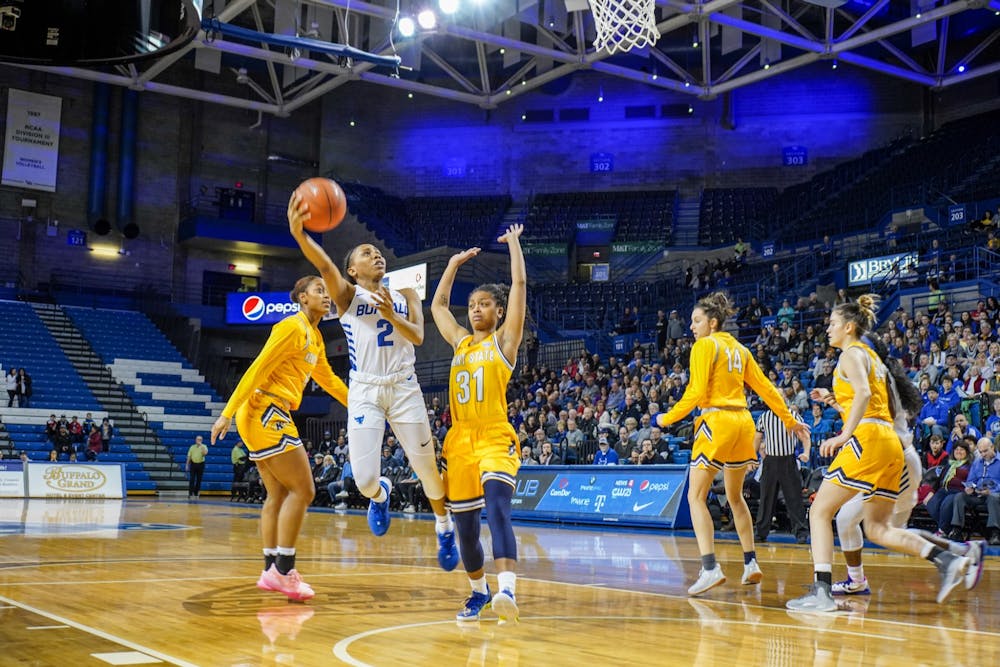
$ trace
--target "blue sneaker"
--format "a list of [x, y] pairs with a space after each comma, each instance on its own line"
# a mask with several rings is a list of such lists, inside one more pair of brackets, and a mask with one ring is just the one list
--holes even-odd
[[846, 580], [832, 583], [831, 592], [834, 595], [870, 595], [871, 591], [866, 577], [857, 582], [849, 576]]
[[385, 491], [386, 496], [386, 500], [380, 503], [370, 500], [367, 517], [369, 526], [372, 532], [376, 536], [381, 536], [385, 535], [389, 528], [391, 518], [389, 514], [389, 507], [390, 495], [392, 486], [390, 480], [385, 477], [381, 477], [379, 483]]
[[439, 546], [437, 556], [440, 567], [444, 570], [449, 572], [455, 569], [459, 562], [459, 553], [455, 541], [455, 534], [454, 529], [443, 533], [437, 533], [437, 538]]
[[490, 606], [492, 597], [488, 586], [485, 594], [474, 592], [465, 601], [463, 609], [456, 615], [456, 621], [478, 621], [482, 610]]
[[492, 606], [493, 610], [498, 616], [501, 621], [518, 621], [518, 609], [514, 594], [510, 591], [505, 589], [493, 597]]

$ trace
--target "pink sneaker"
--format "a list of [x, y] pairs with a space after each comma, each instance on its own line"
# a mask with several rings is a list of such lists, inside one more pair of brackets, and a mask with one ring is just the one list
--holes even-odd
[[257, 587], [263, 590], [279, 592], [292, 600], [304, 601], [314, 597], [314, 590], [303, 581], [299, 573], [294, 569], [290, 570], [287, 575], [280, 574], [274, 564], [268, 569], [262, 573], [257, 583]]

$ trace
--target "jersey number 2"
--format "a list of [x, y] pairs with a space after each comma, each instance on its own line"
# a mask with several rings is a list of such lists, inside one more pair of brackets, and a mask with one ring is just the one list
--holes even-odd
[[381, 319], [377, 321], [376, 326], [379, 330], [377, 338], [377, 346], [382, 347], [393, 346], [393, 341], [389, 339], [394, 330], [394, 328], [389, 320]]
[[456, 373], [455, 378], [458, 388], [456, 398], [460, 404], [464, 404], [469, 403], [472, 396], [472, 391], [470, 387], [470, 380], [474, 380], [475, 389], [475, 401], [480, 403], [484, 401], [483, 388], [484, 368], [480, 366], [471, 374], [467, 371], [463, 370]]

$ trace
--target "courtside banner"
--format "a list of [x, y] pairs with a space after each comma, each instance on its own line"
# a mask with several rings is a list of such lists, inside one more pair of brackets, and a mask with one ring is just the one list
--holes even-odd
[[2, 175], [1, 184], [50, 192], [55, 192], [56, 186], [62, 98], [30, 92], [9, 88]]
[[691, 524], [686, 497], [688, 465], [634, 466], [523, 466], [518, 473], [512, 505], [514, 518], [587, 523], [620, 523], [624, 525], [657, 525], [666, 527], [689, 528]]
[[0, 461], [0, 497], [15, 497], [19, 498], [24, 497], [25, 492], [24, 469], [24, 463], [19, 460], [15, 461]]
[[33, 498], [51, 497], [56, 498], [74, 497], [85, 498], [125, 498], [125, 477], [123, 464], [75, 463], [40, 463], [30, 462], [25, 467], [27, 475], [27, 496]]

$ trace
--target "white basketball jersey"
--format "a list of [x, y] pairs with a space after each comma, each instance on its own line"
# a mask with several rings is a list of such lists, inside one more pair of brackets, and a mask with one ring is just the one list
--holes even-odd
[[[356, 372], [374, 376], [385, 376], [403, 371], [412, 371], [415, 363], [415, 353], [413, 344], [397, 331], [390, 321], [382, 317], [372, 299], [372, 292], [356, 284], [354, 297], [348, 309], [339, 318], [347, 338], [352, 378]], [[403, 318], [408, 318], [408, 306], [405, 298], [400, 292], [390, 289], [395, 311]]]

